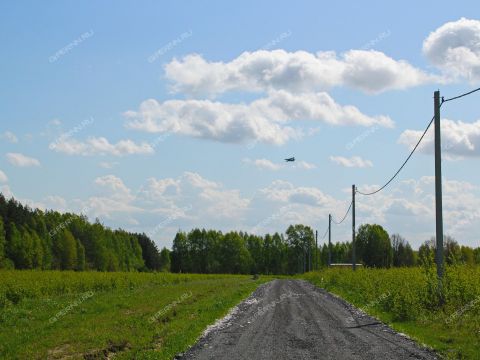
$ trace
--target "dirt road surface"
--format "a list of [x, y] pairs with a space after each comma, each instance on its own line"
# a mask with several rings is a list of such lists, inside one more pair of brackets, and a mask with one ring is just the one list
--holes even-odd
[[302, 280], [275, 280], [261, 286], [246, 300], [233, 309], [227, 316], [208, 329], [200, 340], [186, 354], [180, 354], [176, 357], [183, 360], [240, 359], [290, 359], [333, 359], [338, 360], [362, 359], [371, 360], [438, 359], [434, 353], [421, 347], [405, 336], [400, 334], [337, 297]]

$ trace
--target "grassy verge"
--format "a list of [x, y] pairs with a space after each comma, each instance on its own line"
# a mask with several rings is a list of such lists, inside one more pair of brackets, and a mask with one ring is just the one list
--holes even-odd
[[261, 283], [270, 280], [264, 277], [255, 281], [247, 276], [211, 275], [132, 274], [118, 273], [69, 273], [20, 271], [16, 272], [0, 272], [0, 297], [4, 299], [0, 306], [0, 358], [11, 359], [23, 358], [36, 359], [106, 359], [114, 354], [117, 359], [170, 359], [177, 353], [183, 351], [194, 342], [207, 325], [226, 314], [229, 309], [246, 297]]
[[397, 330], [407, 334], [418, 341], [435, 349], [446, 359], [480, 359], [480, 267], [449, 267], [447, 271], [444, 286], [444, 306], [438, 306], [437, 283], [431, 269], [411, 268], [382, 270], [378, 269], [361, 269], [354, 272], [348, 269], [328, 269], [323, 271], [305, 274], [301, 277], [316, 285], [338, 295], [368, 313], [387, 323]]

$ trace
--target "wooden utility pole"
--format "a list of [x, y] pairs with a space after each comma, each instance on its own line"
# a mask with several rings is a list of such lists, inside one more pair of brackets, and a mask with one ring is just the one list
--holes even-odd
[[435, 255], [437, 269], [437, 273], [439, 284], [440, 296], [442, 293], [442, 282], [444, 269], [443, 238], [443, 217], [442, 194], [441, 145], [441, 135], [440, 112], [440, 91], [434, 91], [434, 113], [435, 147], [435, 188], [436, 210], [436, 257]]
[[356, 189], [355, 185], [352, 185], [352, 270], [355, 271], [356, 269], [356, 259], [355, 240], [355, 197]]
[[312, 269], [312, 243], [313, 242], [309, 241], [308, 249], [309, 253], [308, 258], [308, 271], [311, 271]]
[[316, 230], [315, 235], [315, 244], [316, 242], [315, 251], [315, 270], [318, 270], [319, 266], [318, 251], [318, 230]]
[[329, 239], [328, 237], [328, 267], [332, 266], [331, 265], [331, 222], [332, 218], [330, 213], [329, 215], [329, 219], [328, 232]]

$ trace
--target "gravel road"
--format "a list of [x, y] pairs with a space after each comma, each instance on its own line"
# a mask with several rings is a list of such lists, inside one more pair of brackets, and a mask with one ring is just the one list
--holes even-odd
[[400, 334], [337, 297], [302, 280], [275, 280], [261, 286], [246, 300], [233, 309], [227, 316], [208, 329], [199, 341], [186, 354], [180, 354], [176, 357], [183, 360], [238, 359], [338, 359], [342, 360], [359, 359], [378, 360], [417, 359], [438, 359], [434, 353], [421, 347], [406, 337]]

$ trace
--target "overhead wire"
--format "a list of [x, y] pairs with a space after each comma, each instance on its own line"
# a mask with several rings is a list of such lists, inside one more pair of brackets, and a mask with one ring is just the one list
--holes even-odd
[[[367, 196], [375, 194], [379, 192], [389, 185], [392, 182], [405, 166], [412, 156], [418, 147], [425, 136], [430, 127], [434, 120], [434, 116], [433, 116], [419, 140], [406, 159], [394, 175], [382, 186], [376, 190], [371, 192], [363, 192], [356, 189], [356, 193]], [[470, 91], [450, 98], [445, 99], [443, 96], [441, 100], [440, 107], [446, 102], [452, 101], [472, 94], [480, 90], [480, 87]]]
[[451, 98], [445, 99], [442, 96], [442, 103], [445, 102], [447, 102], [459, 99], [460, 98], [467, 96], [478, 91], [480, 91], [480, 88], [478, 88], [470, 91]]
[[332, 222], [334, 222], [334, 224], [339, 225], [345, 220], [347, 216], [351, 209], [352, 205], [353, 202], [351, 202], [346, 212], [341, 221], [337, 222], [333, 219], [333, 216], [332, 218]]

